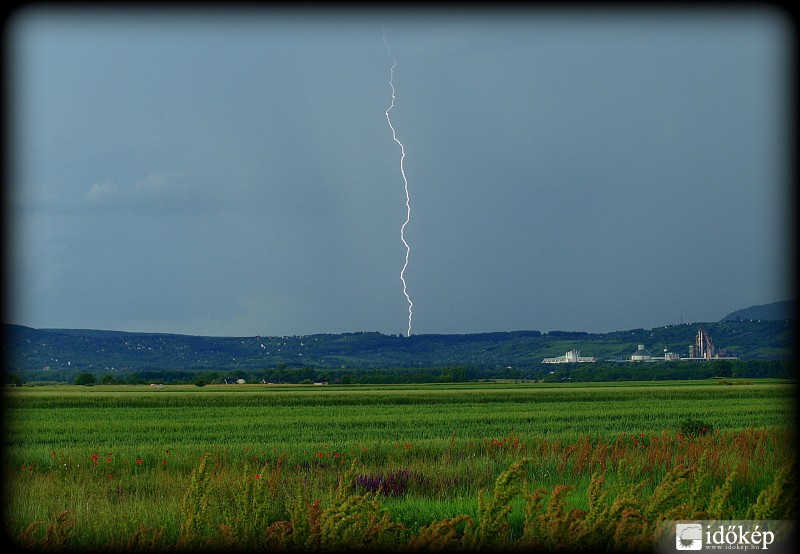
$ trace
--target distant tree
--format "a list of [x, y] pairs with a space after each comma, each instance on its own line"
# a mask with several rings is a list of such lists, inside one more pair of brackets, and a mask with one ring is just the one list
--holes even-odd
[[210, 371], [207, 371], [204, 378], [207, 384], [218, 384], [222, 381], [222, 377], [219, 371], [214, 370]]
[[200, 387], [202, 387], [206, 385], [207, 384], [205, 380], [201, 377], [198, 377], [194, 382], [195, 386]]
[[732, 377], [732, 363], [727, 360], [716, 360], [711, 362], [712, 366], [711, 368], [714, 376], [717, 377]]
[[101, 379], [101, 384], [106, 385], [111, 385], [116, 383], [114, 376], [109, 374], [105, 374]]
[[17, 387], [21, 387], [23, 385], [23, 381], [20, 375], [13, 373], [7, 373], [5, 376], [5, 381], [7, 384], [11, 384]]
[[440, 380], [443, 382], [464, 382], [468, 380], [467, 372], [465, 367], [454, 366], [452, 367], [447, 367], [443, 369], [441, 375]]
[[297, 372], [297, 378], [302, 381], [306, 380], [310, 380], [313, 382], [317, 375], [317, 373], [315, 369], [307, 365], [300, 369], [296, 370]]
[[74, 380], [73, 384], [78, 385], [89, 386], [93, 386], [97, 380], [93, 374], [86, 372], [82, 372], [77, 375]]
[[133, 373], [128, 379], [129, 384], [135, 385], [140, 384], [147, 384], [149, 381], [143, 377], [140, 373]]

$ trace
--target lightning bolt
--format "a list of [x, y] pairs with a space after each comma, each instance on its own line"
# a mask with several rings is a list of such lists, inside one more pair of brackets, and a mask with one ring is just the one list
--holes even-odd
[[407, 268], [410, 254], [410, 247], [405, 238], [405, 229], [410, 220], [411, 213], [408, 183], [403, 164], [405, 156], [404, 144], [397, 138], [395, 129], [391, 121], [389, 113], [394, 108], [395, 94], [395, 89], [393, 84], [394, 70], [397, 65], [397, 60], [391, 53], [386, 37], [385, 28], [383, 30], [383, 39], [387, 52], [393, 63], [390, 69], [390, 74], [389, 85], [391, 89], [391, 103], [385, 113], [387, 121], [392, 132], [393, 139], [400, 147], [401, 152], [400, 163], [400, 170], [404, 183], [404, 187], [406, 198], [406, 208], [407, 212], [405, 221], [402, 225], [400, 231], [400, 238], [406, 250], [404, 263], [400, 273], [400, 277], [403, 287], [403, 292], [408, 303], [408, 322], [407, 337], [411, 335], [413, 311], [413, 303], [408, 293], [405, 277], [405, 272]]

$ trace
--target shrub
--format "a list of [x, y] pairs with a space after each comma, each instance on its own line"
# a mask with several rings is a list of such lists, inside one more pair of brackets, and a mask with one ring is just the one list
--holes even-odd
[[93, 374], [86, 372], [82, 372], [77, 375], [73, 382], [76, 385], [93, 386], [97, 380]]
[[680, 433], [686, 436], [691, 436], [695, 437], [713, 433], [714, 428], [712, 424], [696, 418], [689, 417], [680, 422]]

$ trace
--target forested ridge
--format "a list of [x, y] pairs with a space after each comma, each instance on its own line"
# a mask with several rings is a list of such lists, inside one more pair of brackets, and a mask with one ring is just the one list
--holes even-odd
[[[582, 356], [596, 357], [595, 373], [605, 365], [625, 361], [640, 343], [656, 357], [662, 357], [665, 349], [685, 357], [699, 329], [704, 328], [713, 339], [716, 347], [745, 362], [791, 360], [795, 327], [794, 320], [773, 321], [729, 321], [681, 324], [649, 329], [636, 329], [606, 333], [591, 333], [575, 331], [516, 331], [453, 335], [435, 334], [405, 336], [366, 332], [288, 336], [219, 337], [92, 330], [36, 329], [15, 325], [4, 325], [2, 346], [5, 371], [30, 380], [69, 380], [78, 372], [118, 375], [138, 374], [147, 376], [211, 372], [276, 378], [302, 375], [303, 379], [356, 373], [381, 375], [381, 370], [424, 370], [438, 367], [435, 380], [441, 380], [442, 372], [460, 368], [457, 373], [479, 378], [489, 372], [498, 375], [504, 372], [524, 376], [549, 374], [555, 366], [541, 363], [543, 358], [559, 356], [570, 350], [579, 350]], [[590, 369], [576, 368], [579, 373]]]

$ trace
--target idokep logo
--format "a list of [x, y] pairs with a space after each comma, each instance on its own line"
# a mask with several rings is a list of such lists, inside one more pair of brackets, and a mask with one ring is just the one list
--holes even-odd
[[[685, 522], [664, 522], [661, 546], [664, 554], [685, 551], [710, 551], [723, 550], [766, 551], [775, 554], [787, 552], [796, 552], [796, 548], [791, 548], [795, 535], [795, 520], [761, 520], [757, 521], [721, 520], [697, 521]], [[674, 528], [674, 543], [670, 535]]]
[[678, 523], [675, 530], [676, 550], [702, 550], [703, 546], [703, 526], [699, 523]]

